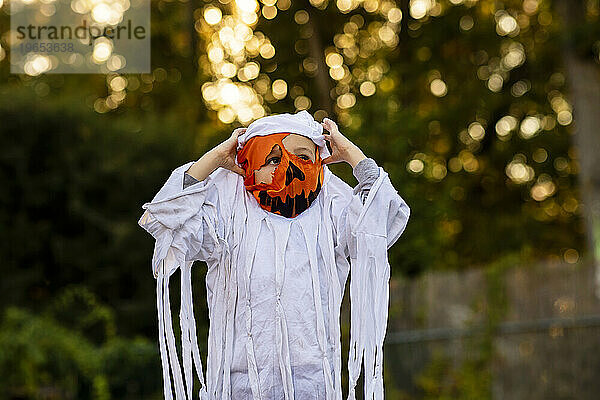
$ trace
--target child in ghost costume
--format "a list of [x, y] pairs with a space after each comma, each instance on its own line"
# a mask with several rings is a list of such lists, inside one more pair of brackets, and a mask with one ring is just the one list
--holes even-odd
[[[277, 114], [258, 119], [245, 128], [237, 128], [229, 139], [205, 154], [197, 162], [189, 162], [175, 169], [152, 201], [143, 205], [144, 212], [138, 223], [156, 239], [152, 265], [157, 284], [157, 304], [165, 399], [181, 400], [193, 398], [193, 365], [201, 386], [200, 399], [272, 400], [311, 399], [342, 400], [340, 309], [347, 279], [350, 274], [351, 333], [348, 365], [349, 383], [348, 399], [355, 399], [356, 384], [364, 364], [364, 398], [383, 399], [383, 343], [387, 325], [390, 269], [386, 253], [405, 230], [411, 209], [394, 188], [386, 172], [341, 133], [333, 121], [316, 122], [306, 110], [295, 114]], [[210, 322], [205, 380], [197, 338], [192, 299], [191, 266], [196, 259], [207, 262], [206, 288]], [[181, 361], [175, 343], [169, 297], [169, 278], [178, 268], [181, 274]], [[330, 171], [326, 164], [342, 161], [349, 162], [359, 183], [354, 189]], [[266, 168], [268, 179], [255, 179]], [[308, 138], [311, 146], [300, 146]]]

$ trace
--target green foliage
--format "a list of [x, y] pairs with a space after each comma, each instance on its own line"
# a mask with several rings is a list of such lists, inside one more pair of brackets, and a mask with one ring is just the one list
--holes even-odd
[[453, 365], [453, 360], [446, 355], [441, 351], [435, 352], [429, 365], [422, 375], [419, 376], [416, 383], [423, 391], [423, 400], [482, 400], [491, 399], [491, 393], [490, 389], [491, 381], [491, 374], [485, 358], [481, 356], [477, 356], [463, 361], [457, 366]]
[[55, 298], [47, 309], [46, 314], [56, 321], [61, 321], [62, 324], [69, 327], [74, 331], [80, 332], [89, 338], [94, 338], [94, 343], [101, 343], [115, 338], [116, 330], [113, 311], [108, 307], [98, 303], [96, 297], [83, 286], [69, 285]]
[[[142, 212], [141, 205], [152, 198], [174, 167], [197, 158], [195, 146], [205, 150], [211, 143], [196, 142], [192, 132], [180, 128], [181, 121], [167, 113], [160, 117], [148, 115], [143, 119], [89, 114], [77, 100], [77, 95], [56, 97], [56, 102], [43, 102], [27, 90], [20, 89], [0, 98], [1, 142], [4, 150], [0, 155], [0, 184], [6, 190], [0, 191], [0, 253], [4, 255], [3, 272], [9, 279], [0, 280], [0, 310], [4, 315], [0, 336], [0, 398], [112, 398], [127, 399], [161, 397], [162, 378], [156, 339], [155, 281], [149, 268], [154, 241], [136, 223]], [[199, 334], [205, 337], [208, 326], [204, 285], [195, 285], [200, 303], [196, 308]], [[203, 279], [202, 268], [195, 268], [194, 280]], [[205, 356], [205, 341], [200, 339], [201, 350]]]
[[[175, 167], [196, 158], [192, 132], [181, 128], [172, 116], [167, 113], [159, 118], [148, 115], [144, 120], [86, 113], [84, 105], [77, 105], [76, 96], [67, 101], [67, 95], [55, 103], [45, 103], [23, 90], [16, 90], [8, 97], [0, 97], [1, 144], [3, 149], [0, 155], [0, 222], [3, 228], [0, 232], [0, 252], [4, 257], [3, 271], [10, 279], [0, 280], [0, 305], [14, 304], [39, 311], [39, 307], [52, 301], [58, 291], [70, 284], [84, 282], [104, 303], [117, 310], [116, 323], [122, 333], [143, 333], [148, 336], [155, 335], [155, 282], [150, 269], [150, 260], [154, 244], [152, 238], [137, 225], [144, 203], [151, 199]], [[57, 314], [58, 321], [69, 316]], [[90, 320], [80, 324], [92, 324]]]
[[[94, 296], [83, 287], [73, 287], [62, 292], [56, 302], [39, 316], [23, 308], [11, 307], [6, 308], [0, 324], [0, 373], [3, 378], [0, 382], [0, 397], [8, 399], [16, 398], [77, 399], [90, 399], [101, 400], [115, 398], [125, 399], [146, 398], [160, 398], [162, 380], [156, 344], [142, 337], [131, 339], [115, 337], [113, 312], [105, 306], [98, 304]], [[56, 317], [74, 311], [79, 318], [63, 323], [57, 321]], [[91, 331], [92, 326], [103, 333], [101, 342], [96, 343], [98, 336]], [[79, 308], [81, 298], [88, 300], [85, 308]]]

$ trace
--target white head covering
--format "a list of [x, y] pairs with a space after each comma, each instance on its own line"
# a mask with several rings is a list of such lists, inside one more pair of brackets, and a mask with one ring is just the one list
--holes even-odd
[[237, 150], [239, 151], [249, 139], [253, 137], [285, 132], [294, 133], [304, 136], [312, 140], [319, 148], [321, 159], [331, 156], [323, 135], [323, 126], [312, 117], [305, 109], [295, 114], [285, 113], [272, 115], [260, 118], [251, 123], [242, 135], [238, 136], [238, 143]]

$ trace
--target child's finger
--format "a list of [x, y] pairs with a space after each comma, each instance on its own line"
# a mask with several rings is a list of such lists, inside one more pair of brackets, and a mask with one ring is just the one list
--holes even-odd
[[232, 136], [236, 137], [244, 133], [247, 129], [248, 128], [237, 128], [232, 132]]
[[335, 122], [328, 118], [324, 118], [323, 122], [332, 128], [335, 128], [336, 126]]

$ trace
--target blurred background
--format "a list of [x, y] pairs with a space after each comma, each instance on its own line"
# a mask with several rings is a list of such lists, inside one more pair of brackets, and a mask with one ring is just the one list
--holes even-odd
[[[597, 399], [600, 392], [600, 162], [600, 0], [339, 0], [335, 1], [247, 0], [151, 0], [152, 72], [147, 74], [45, 74], [44, 65], [27, 75], [10, 74], [10, 4], [0, 0], [0, 259], [0, 399], [161, 399], [162, 379], [158, 348], [155, 283], [150, 266], [154, 240], [136, 224], [144, 202], [150, 201], [175, 167], [196, 159], [229, 136], [232, 130], [268, 114], [307, 110], [319, 121], [326, 117], [386, 170], [412, 212], [407, 229], [389, 253], [392, 270], [390, 309], [385, 355], [386, 399]], [[205, 359], [208, 327], [203, 263], [196, 263], [193, 274], [200, 349]], [[336, 164], [330, 168], [353, 186], [357, 184], [348, 165]], [[347, 360], [348, 303], [343, 312], [343, 363]], [[178, 292], [171, 296], [175, 316], [179, 307]], [[178, 288], [178, 272], [170, 285]]]

